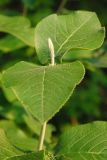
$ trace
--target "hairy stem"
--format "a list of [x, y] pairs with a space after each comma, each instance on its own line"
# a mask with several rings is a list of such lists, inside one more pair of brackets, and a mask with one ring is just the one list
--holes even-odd
[[[41, 129], [39, 140], [39, 144], [38, 149], [39, 151], [44, 149], [43, 148], [43, 147], [45, 135], [47, 122], [44, 122]], [[54, 47], [53, 43], [51, 39], [52, 38], [48, 38], [48, 45], [50, 53], [51, 63], [52, 66], [56, 65], [55, 64], [55, 60]]]
[[39, 143], [38, 150], [40, 150], [38, 151], [43, 150], [43, 145], [45, 136], [46, 128], [46, 124], [48, 123], [44, 122], [42, 126], [40, 134]]

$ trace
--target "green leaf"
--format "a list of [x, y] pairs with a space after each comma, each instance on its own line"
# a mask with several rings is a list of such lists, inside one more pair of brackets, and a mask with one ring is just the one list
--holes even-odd
[[93, 50], [100, 47], [102, 45], [104, 38], [104, 28], [102, 28], [100, 23], [95, 13], [91, 12], [83, 11], [75, 11], [68, 15], [57, 16], [56, 14], [51, 15], [44, 19], [36, 26], [35, 35], [35, 45], [38, 56], [41, 63], [46, 64], [44, 63], [49, 63], [50, 59], [48, 45], [48, 39], [49, 37], [52, 39], [54, 46], [55, 50], [55, 54], [56, 58], [61, 58], [66, 54], [70, 52], [71, 52], [71, 54], [73, 49], [88, 50]]
[[41, 151], [37, 153], [30, 153], [23, 155], [10, 158], [7, 160], [45, 160], [44, 152], [42, 151]]
[[21, 40], [26, 44], [32, 47], [34, 47], [34, 29], [32, 28], [31, 27], [29, 20], [27, 18], [18, 16], [11, 17], [0, 15], [0, 32], [5, 32], [10, 34], [16, 37]]
[[1, 128], [0, 130], [0, 159], [3, 160], [10, 158], [8, 157], [13, 157], [17, 155], [21, 155], [22, 153], [22, 152], [18, 150], [10, 144], [3, 130]]
[[35, 153], [37, 152], [33, 153], [35, 152], [29, 153], [23, 152], [19, 150], [12, 145], [10, 143], [6, 136], [5, 132], [1, 129], [0, 130], [0, 159], [3, 160], [29, 160], [27, 159], [32, 160], [44, 160], [44, 151], [42, 151]]
[[62, 156], [62, 160], [64, 159], [65, 160], [95, 160], [93, 159], [98, 160], [107, 159], [107, 122], [95, 122], [93, 123], [92, 123], [71, 128], [72, 129], [68, 130], [62, 135], [56, 148], [57, 156]]
[[13, 124], [13, 121], [5, 120], [1, 120], [0, 123], [0, 128], [4, 129], [5, 132], [7, 137], [11, 143], [11, 144], [20, 149], [23, 151], [36, 151], [36, 150], [38, 143], [37, 139], [35, 138], [33, 138], [29, 136], [23, 131], [16, 126], [14, 122]]
[[15, 37], [9, 35], [1, 39], [0, 40], [0, 50], [1, 50], [6, 53], [9, 52], [13, 51], [17, 49], [19, 49], [25, 47], [25, 44], [21, 41]]
[[56, 112], [58, 112], [60, 108], [61, 108], [71, 95], [76, 85], [79, 84], [82, 79], [84, 75], [84, 68], [82, 64], [79, 61], [71, 63], [52, 66], [37, 66], [33, 64], [25, 62], [22, 62], [24, 61], [18, 63], [3, 73], [3, 81], [5, 86], [7, 87], [11, 87], [14, 91], [17, 97], [21, 102], [23, 106], [25, 106], [28, 111], [42, 123], [45, 121], [47, 121], [52, 118]]

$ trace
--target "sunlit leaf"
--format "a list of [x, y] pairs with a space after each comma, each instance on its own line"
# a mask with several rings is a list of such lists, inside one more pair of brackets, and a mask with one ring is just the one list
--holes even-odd
[[92, 160], [97, 159], [95, 160], [100, 160], [104, 159], [105, 160], [107, 157], [107, 123], [105, 122], [95, 122], [93, 123], [92, 123], [84, 125], [79, 125], [81, 126], [74, 127], [66, 131], [61, 137], [58, 144], [56, 149], [57, 155], [58, 156], [60, 157], [61, 155], [62, 159], [60, 160]]
[[47, 121], [52, 118], [56, 112], [58, 112], [60, 108], [61, 108], [71, 95], [76, 85], [79, 84], [82, 79], [84, 75], [84, 69], [83, 65], [79, 62], [78, 61], [72, 63], [60, 65], [50, 66], [37, 66], [33, 64], [25, 62], [20, 62], [15, 65], [3, 73], [3, 81], [5, 86], [13, 89], [16, 95], [19, 100], [32, 115], [36, 118], [42, 123], [45, 121]]
[[55, 50], [55, 54], [56, 58], [61, 58], [66, 54], [70, 52], [72, 55], [72, 50], [76, 49], [81, 50], [93, 50], [100, 47], [102, 45], [104, 38], [104, 28], [102, 28], [100, 23], [95, 13], [91, 12], [83, 11], [73, 11], [75, 12], [71, 12], [71, 14], [58, 16], [55, 14], [49, 16], [44, 19], [36, 26], [35, 33], [35, 45], [36, 49], [39, 59], [43, 64], [48, 63], [49, 63], [50, 59], [48, 45], [48, 39], [49, 37], [52, 39], [54, 46]]

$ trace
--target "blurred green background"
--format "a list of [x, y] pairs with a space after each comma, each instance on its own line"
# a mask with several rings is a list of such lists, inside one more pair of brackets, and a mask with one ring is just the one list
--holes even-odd
[[[107, 120], [107, 68], [107, 42], [105, 36], [105, 41], [102, 47], [91, 54], [85, 53], [78, 53], [74, 56], [68, 55], [70, 56], [64, 58], [67, 62], [70, 57], [70, 62], [76, 59], [80, 59], [84, 64], [86, 68], [86, 73], [85, 77], [83, 81], [76, 89], [73, 95], [65, 105], [61, 111], [54, 116], [49, 125], [47, 134], [46, 143], [50, 142], [53, 139], [54, 135], [58, 134], [68, 127], [82, 123], [85, 123], [96, 120]], [[92, 11], [96, 12], [103, 26], [107, 27], [107, 0], [62, 0], [56, 0], [58, 1], [52, 0], [0, 0], [0, 14], [8, 16], [25, 16], [30, 20], [32, 27], [35, 27], [38, 22], [43, 18], [53, 13], [62, 14], [69, 14], [73, 10], [85, 10]], [[1, 82], [0, 85], [0, 127], [9, 130], [8, 135], [10, 137], [11, 141], [15, 140], [17, 145], [22, 147], [22, 148], [26, 147], [27, 149], [27, 144], [23, 145], [14, 139], [11, 138], [11, 132], [14, 132], [14, 135], [18, 137], [22, 141], [26, 139], [26, 143], [31, 143], [30, 147], [34, 148], [36, 146], [33, 142], [33, 138], [38, 137], [39, 132], [40, 128], [38, 121], [35, 127], [33, 125], [32, 119], [29, 118], [21, 105], [16, 99], [14, 95], [10, 90], [5, 88]], [[0, 70], [1, 72], [6, 68], [10, 66], [18, 61], [23, 60], [30, 61], [35, 63], [39, 63], [36, 53], [35, 49], [28, 46], [19, 41], [8, 34], [0, 32]]]

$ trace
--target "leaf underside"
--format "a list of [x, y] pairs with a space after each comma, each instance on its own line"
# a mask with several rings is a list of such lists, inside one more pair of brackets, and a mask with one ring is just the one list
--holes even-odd
[[62, 135], [56, 148], [57, 156], [55, 157], [61, 157], [57, 159], [64, 160], [106, 160], [107, 158], [107, 123], [105, 122], [93, 122], [95, 123], [85, 124], [87, 125], [82, 125], [75, 127], [72, 128], [67, 131]]
[[17, 97], [21, 102], [26, 109], [31, 112], [32, 115], [36, 118], [42, 123], [51, 119], [54, 114], [59, 111], [59, 110], [65, 103], [71, 95], [76, 85], [79, 84], [82, 79], [84, 75], [84, 68], [82, 64], [79, 61], [71, 63], [52, 66], [37, 66], [33, 64], [21, 61], [3, 73], [3, 81], [5, 86], [7, 87], [11, 87], [14, 91]]
[[72, 50], [76, 49], [81, 50], [93, 50], [100, 47], [102, 45], [104, 38], [104, 29], [101, 25], [98, 19], [96, 14], [92, 12], [84, 11], [74, 11], [70, 13], [72, 14], [58, 16], [55, 14], [49, 16], [45, 18], [36, 26], [35, 33], [35, 45], [38, 56], [41, 63], [45, 64], [50, 62], [50, 56], [48, 46], [48, 40], [49, 36], [51, 38], [54, 45], [55, 51], [55, 57], [58, 58], [62, 58], [65, 54], [70, 53], [72, 54]]

